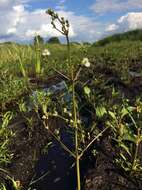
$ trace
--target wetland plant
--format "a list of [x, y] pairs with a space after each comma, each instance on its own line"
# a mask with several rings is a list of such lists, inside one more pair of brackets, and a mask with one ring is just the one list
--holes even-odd
[[[79, 98], [76, 92], [75, 88], [78, 81], [79, 76], [82, 70], [86, 68], [86, 69], [90, 67], [91, 65], [88, 58], [86, 56], [82, 61], [82, 63], [79, 63], [79, 67], [78, 67], [77, 71], [75, 67], [71, 62], [71, 54], [69, 36], [69, 27], [70, 29], [69, 21], [67, 20], [63, 17], [59, 17], [59, 15], [52, 10], [50, 9], [46, 12], [51, 18], [51, 23], [54, 29], [61, 33], [61, 34], [65, 36], [67, 44], [68, 68], [68, 75], [65, 75], [58, 71], [62, 77], [63, 76], [67, 79], [68, 83], [67, 87], [68, 91], [68, 92], [71, 96], [71, 99], [69, 104], [66, 103], [63, 99], [59, 100], [60, 104], [59, 108], [63, 109], [59, 111], [56, 106], [52, 104], [50, 99], [51, 95], [47, 95], [39, 93], [38, 100], [38, 104], [40, 105], [37, 105], [37, 101], [35, 107], [37, 114], [38, 112], [38, 106], [41, 105], [43, 113], [43, 118], [42, 116], [44, 126], [53, 137], [59, 142], [63, 149], [65, 149], [75, 160], [76, 169], [77, 183], [77, 190], [81, 190], [80, 169], [80, 161], [82, 157], [84, 154], [94, 142], [96, 140], [106, 131], [108, 127], [107, 127], [90, 140], [88, 144], [85, 141], [85, 130], [83, 121], [81, 120], [80, 113], [79, 114], [80, 107], [78, 106], [79, 100]], [[59, 132], [57, 129], [55, 134], [48, 125], [48, 120], [50, 116], [59, 118], [63, 120], [70, 128], [70, 129], [74, 131], [73, 138], [74, 146], [75, 150], [70, 150], [60, 139]], [[85, 85], [84, 87], [83, 85], [85, 95], [89, 98], [91, 91], [89, 87]], [[57, 22], [59, 23], [59, 27], [57, 26]]]

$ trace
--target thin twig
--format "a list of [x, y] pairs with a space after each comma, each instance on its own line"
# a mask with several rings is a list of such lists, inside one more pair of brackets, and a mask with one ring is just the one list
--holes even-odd
[[97, 135], [86, 147], [79, 156], [79, 160], [83, 155], [86, 150], [87, 152], [87, 150], [94, 142], [96, 140], [101, 136], [102, 136], [102, 134], [110, 127], [107, 127]]
[[138, 127], [137, 132], [137, 139], [138, 139], [135, 145], [136, 147], [135, 146], [135, 151], [132, 165], [132, 169], [131, 174], [132, 172], [133, 171], [137, 161], [138, 151], [140, 140], [139, 142], [140, 136], [140, 130]]
[[59, 29], [55, 26], [55, 29], [63, 35], [65, 34]]
[[0, 168], [0, 172], [2, 172], [9, 175], [8, 171], [2, 168]]
[[88, 84], [90, 80], [87, 80], [86, 82], [82, 84], [82, 88], [83, 87]]
[[74, 78], [74, 82], [75, 81], [77, 80], [82, 69], [82, 67], [79, 67], [79, 69], [76, 74]]
[[72, 156], [75, 158], [76, 158], [76, 156], [65, 144], [61, 142], [59, 138], [51, 131], [45, 123], [46, 122], [42, 122], [44, 123], [44, 126], [55, 139], [61, 144], [62, 148], [66, 151]]
[[46, 176], [49, 174], [49, 170], [48, 172], [44, 173], [42, 176], [35, 180], [30, 182], [29, 186], [30, 186], [36, 183], [41, 180]]
[[59, 71], [54, 68], [52, 68], [54, 71], [62, 76], [66, 79], [70, 81], [70, 78], [65, 75]]

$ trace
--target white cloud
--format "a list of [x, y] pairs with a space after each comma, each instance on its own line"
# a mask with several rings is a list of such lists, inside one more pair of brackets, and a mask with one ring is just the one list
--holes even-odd
[[15, 34], [16, 32], [16, 28], [14, 26], [13, 28], [10, 28], [7, 30], [7, 34]]
[[136, 10], [141, 10], [142, 8], [142, 0], [96, 0], [94, 4], [89, 8], [95, 12], [95, 13], [102, 14], [113, 12], [115, 13], [118, 12], [125, 12], [132, 11], [138, 9]]
[[19, 4], [24, 4], [28, 2], [29, 1], [31, 0], [0, 0], [0, 8], [1, 12], [3, 8], [5, 11], [7, 9], [11, 9], [13, 5], [14, 6], [15, 6]]
[[22, 5], [17, 5], [13, 4], [15, 5], [10, 8], [9, 6], [9, 9], [2, 9], [2, 11], [0, 7], [0, 22], [2, 27], [0, 29], [0, 36], [2, 36], [11, 33], [11, 31], [17, 30], [16, 29], [18, 25], [18, 24], [22, 22], [22, 18], [24, 14], [24, 6]]
[[123, 32], [136, 29], [142, 29], [142, 12], [130, 12], [132, 13], [128, 13], [125, 15], [120, 17], [116, 23], [114, 24], [112, 24], [106, 27], [106, 31], [111, 33], [122, 32]]
[[[44, 9], [37, 9], [33, 11], [29, 11], [26, 7], [27, 5], [26, 3], [32, 0], [0, 0], [0, 22], [2, 26], [1, 28], [0, 26], [0, 41], [9, 40], [7, 41], [14, 40], [18, 41], [27, 40], [25, 41], [32, 39], [35, 34], [39, 34], [45, 37], [57, 36], [61, 36], [61, 34], [54, 29], [52, 27], [50, 23], [50, 17], [46, 14]], [[63, 16], [69, 20], [71, 26], [70, 27], [70, 37], [74, 39], [74, 40], [93, 41], [101, 35], [101, 31], [103, 31], [103, 26], [99, 23], [93, 21], [90, 17], [86, 17], [81, 15], [79, 16], [73, 12], [59, 9], [58, 12], [60, 16]], [[64, 3], [66, 1], [61, 0], [61, 3]]]
[[114, 31], [118, 29], [118, 25], [114, 24], [111, 24], [106, 27], [106, 31], [109, 32]]

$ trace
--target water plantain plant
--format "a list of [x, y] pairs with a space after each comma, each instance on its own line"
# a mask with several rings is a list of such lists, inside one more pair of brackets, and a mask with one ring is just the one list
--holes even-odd
[[[84, 122], [80, 114], [80, 105], [79, 107], [80, 98], [76, 91], [76, 86], [78, 82], [79, 76], [84, 69], [88, 69], [91, 65], [89, 60], [86, 56], [77, 66], [71, 63], [71, 50], [69, 38], [69, 27], [70, 29], [69, 21], [63, 17], [59, 17], [59, 15], [50, 9], [46, 12], [51, 18], [51, 23], [54, 29], [61, 33], [61, 34], [65, 36], [67, 43], [67, 52], [68, 60], [67, 65], [68, 71], [66, 76], [62, 72], [58, 71], [59, 74], [67, 80], [67, 91], [57, 95], [56, 102], [52, 101], [53, 97], [51, 93], [47, 94], [43, 92], [38, 92], [34, 101], [35, 109], [38, 114], [39, 118], [41, 118], [44, 126], [48, 131], [60, 144], [64, 150], [65, 150], [74, 158], [76, 167], [77, 185], [77, 190], [81, 190], [80, 169], [80, 161], [83, 155], [94, 142], [96, 140], [106, 131], [108, 127], [107, 127], [102, 131], [89, 140], [90, 141], [85, 142], [85, 138], [86, 132], [84, 126]], [[61, 119], [72, 133], [73, 140], [74, 146], [74, 150], [69, 149], [60, 139], [60, 134], [59, 129], [56, 129], [54, 133], [48, 123], [48, 120], [50, 117], [59, 118]], [[91, 92], [90, 88], [86, 86], [82, 86], [82, 90], [85, 96], [89, 97]], [[69, 102], [62, 98], [69, 94]], [[42, 118], [38, 112], [40, 106], [42, 109]], [[58, 21], [59, 25], [56, 25]]]

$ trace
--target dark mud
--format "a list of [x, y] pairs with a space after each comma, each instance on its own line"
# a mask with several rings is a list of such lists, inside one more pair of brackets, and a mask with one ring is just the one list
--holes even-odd
[[[129, 190], [141, 190], [142, 188], [142, 175], [139, 175], [139, 177], [133, 176], [133, 177], [128, 173], [123, 170], [114, 162], [114, 155], [117, 154], [117, 150], [112, 146], [112, 144], [109, 137], [104, 137], [99, 141], [101, 142], [96, 144], [96, 150], [98, 150], [98, 154], [96, 156], [96, 161], [93, 168], [88, 169], [88, 171], [86, 175], [85, 186], [85, 190]], [[139, 149], [139, 156], [141, 157], [142, 155], [142, 143]]]

